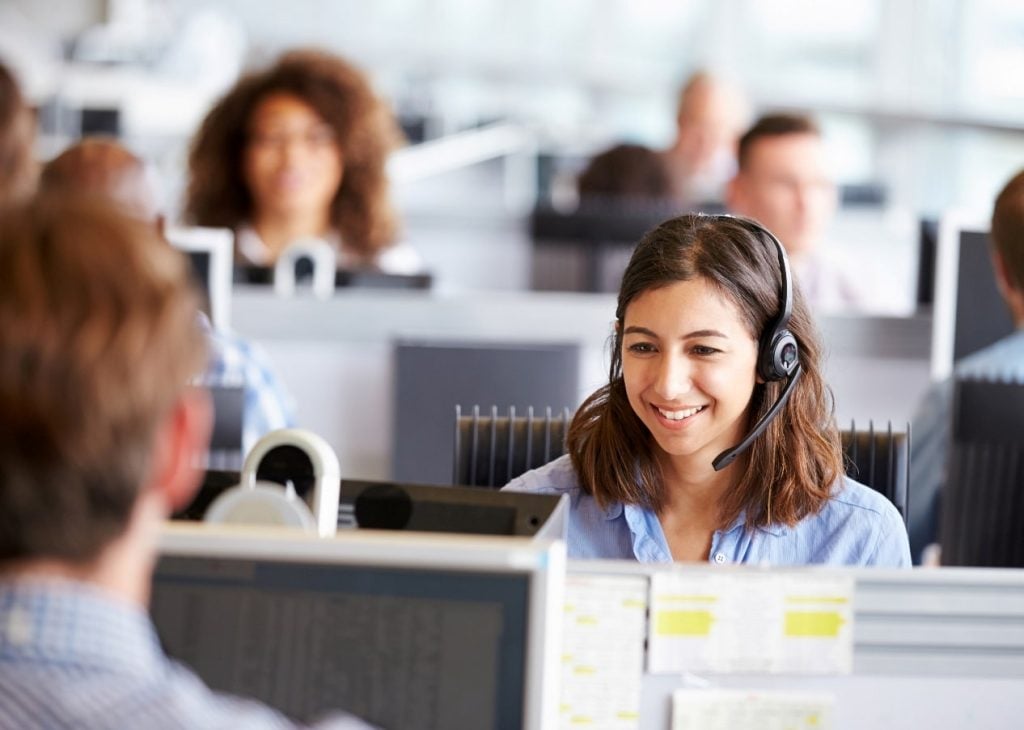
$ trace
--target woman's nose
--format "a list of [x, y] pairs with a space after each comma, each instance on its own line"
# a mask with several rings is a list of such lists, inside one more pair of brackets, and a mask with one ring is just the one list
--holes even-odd
[[689, 364], [684, 357], [666, 354], [659, 360], [655, 384], [655, 390], [659, 397], [669, 400], [674, 400], [688, 392], [691, 386], [691, 376]]

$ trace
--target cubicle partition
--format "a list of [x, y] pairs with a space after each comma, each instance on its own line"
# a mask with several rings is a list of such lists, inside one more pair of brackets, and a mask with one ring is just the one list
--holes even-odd
[[389, 727], [560, 730], [584, 727], [623, 730], [685, 730], [691, 728], [797, 728], [801, 730], [1017, 728], [1024, 713], [1024, 570], [956, 569], [785, 568], [683, 564], [647, 565], [624, 561], [564, 561], [564, 543], [541, 539], [421, 534], [353, 530], [328, 540], [283, 532], [172, 527], [163, 535], [152, 603], [154, 622], [169, 653], [192, 666], [215, 688], [258, 697], [303, 720], [342, 707]]
[[[322, 435], [338, 452], [344, 477], [380, 479], [391, 478], [392, 438], [396, 428], [394, 341], [405, 339], [456, 339], [469, 342], [572, 343], [579, 345], [577, 403], [607, 381], [608, 349], [615, 313], [615, 295], [547, 292], [469, 292], [458, 294], [412, 291], [338, 291], [326, 302], [307, 297], [280, 299], [264, 288], [236, 287], [233, 296], [233, 323], [238, 332], [262, 344], [297, 402], [297, 423]], [[842, 425], [851, 421], [907, 423], [929, 382], [930, 317], [921, 315], [910, 318], [868, 317], [826, 317], [819, 322], [825, 342], [825, 372], [835, 395], [836, 415]]]
[[1024, 714], [1024, 571], [976, 569], [779, 569], [682, 565], [650, 566], [629, 563], [572, 561], [567, 575], [562, 674], [562, 730], [580, 726], [638, 730], [701, 728], [799, 728], [809, 730], [1014, 728]]

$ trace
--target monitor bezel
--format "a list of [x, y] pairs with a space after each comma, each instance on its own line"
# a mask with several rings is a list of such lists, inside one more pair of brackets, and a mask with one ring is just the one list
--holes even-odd
[[230, 329], [231, 302], [233, 267], [234, 233], [229, 229], [222, 228], [169, 226], [164, 231], [165, 238], [176, 248], [185, 252], [201, 252], [209, 254], [209, 268], [206, 288], [209, 298], [211, 323], [216, 330], [226, 331]]
[[534, 730], [555, 727], [558, 721], [561, 637], [566, 559], [564, 541], [514, 536], [487, 536], [441, 533], [423, 533], [364, 530], [345, 531], [331, 538], [316, 538], [291, 529], [190, 523], [165, 523], [158, 542], [159, 556], [242, 560], [452, 571], [525, 574], [529, 576], [525, 692], [523, 703], [524, 730]]
[[941, 216], [939, 222], [935, 272], [934, 301], [932, 311], [931, 375], [933, 381], [942, 381], [953, 374], [960, 246], [962, 233], [989, 234], [990, 222], [978, 213], [966, 211], [951, 211]]

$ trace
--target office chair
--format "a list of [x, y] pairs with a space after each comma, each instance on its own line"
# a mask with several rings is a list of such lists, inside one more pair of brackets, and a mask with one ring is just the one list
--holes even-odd
[[855, 422], [851, 422], [850, 428], [841, 432], [845, 463], [845, 471], [847, 475], [880, 493], [895, 505], [906, 525], [908, 517], [908, 506], [911, 432], [909, 422], [905, 431], [894, 431], [890, 421], [884, 429], [876, 429], [873, 421], [869, 421], [867, 431], [859, 431]]
[[953, 435], [949, 469], [942, 495], [939, 538], [942, 564], [957, 566], [1024, 567], [1024, 383], [977, 380], [958, 380], [954, 386]]
[[[555, 459], [565, 453], [565, 437], [573, 415], [567, 408], [554, 414], [549, 407], [539, 416], [530, 408], [525, 415], [518, 415], [513, 408], [505, 415], [499, 415], [497, 407], [492, 406], [484, 415], [478, 405], [469, 407], [465, 413], [457, 405], [455, 418], [453, 484], [492, 488], [499, 488], [521, 474]], [[841, 433], [847, 475], [878, 491], [893, 502], [906, 523], [907, 515], [910, 441], [909, 424], [906, 432], [894, 432], [890, 423], [885, 430], [876, 430], [872, 421], [866, 431], [858, 431], [855, 423]]]
[[479, 406], [473, 406], [467, 415], [462, 414], [461, 406], [457, 405], [454, 442], [453, 484], [495, 488], [500, 488], [517, 476], [552, 461], [565, 453], [565, 440], [572, 414], [567, 407], [554, 416], [551, 408], [546, 408], [543, 415], [536, 416], [533, 407], [528, 408], [525, 416], [517, 416], [515, 408], [510, 408], [507, 415], [499, 417], [497, 406], [491, 406], [489, 414], [481, 416]]

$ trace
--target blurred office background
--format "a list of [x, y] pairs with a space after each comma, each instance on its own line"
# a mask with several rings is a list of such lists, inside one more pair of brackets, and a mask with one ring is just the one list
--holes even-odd
[[399, 114], [411, 144], [435, 142], [395, 163], [391, 171], [408, 241], [420, 249], [440, 289], [524, 289], [530, 284], [527, 214], [539, 198], [557, 200], [589, 155], [623, 139], [663, 148], [672, 140], [679, 84], [700, 67], [734, 78], [746, 89], [755, 113], [771, 110], [810, 111], [823, 126], [845, 203], [831, 233], [838, 251], [862, 277], [880, 276], [893, 283], [881, 309], [911, 310], [920, 222], [953, 208], [986, 213], [996, 190], [1024, 161], [1024, 6], [1019, 0], [863, 0], [854, 3], [795, 0], [383, 0], [218, 0], [0, 0], [0, 56], [14, 68], [41, 116], [40, 157], [46, 159], [84, 131], [113, 131], [159, 167], [171, 218], [178, 209], [188, 140], [213, 100], [249, 65], [265, 63], [289, 46], [314, 45], [333, 50], [362, 64]]

